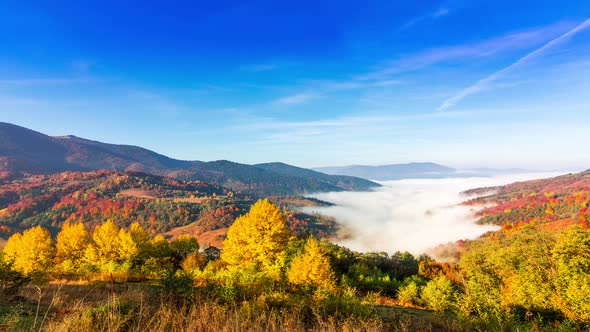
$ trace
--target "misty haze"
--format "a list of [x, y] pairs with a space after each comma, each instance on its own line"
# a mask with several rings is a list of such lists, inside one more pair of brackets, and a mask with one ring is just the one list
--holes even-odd
[[344, 226], [343, 234], [347, 237], [336, 242], [357, 251], [384, 251], [390, 253], [407, 250], [415, 254], [426, 253], [437, 245], [464, 239], [474, 239], [487, 231], [500, 229], [494, 225], [477, 225], [474, 207], [462, 205], [463, 202], [473, 197], [462, 194], [463, 191], [474, 188], [498, 186], [520, 181], [543, 178], [559, 175], [561, 173], [529, 173], [527, 174], [499, 175], [491, 177], [448, 178], [440, 179], [413, 179], [379, 182], [384, 186], [369, 192], [335, 192], [316, 194], [310, 196], [335, 204], [329, 207], [315, 207], [305, 208], [306, 212], [319, 212], [333, 217]]

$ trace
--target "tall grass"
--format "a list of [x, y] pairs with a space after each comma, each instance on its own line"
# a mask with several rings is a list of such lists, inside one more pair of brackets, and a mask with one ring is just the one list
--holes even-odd
[[[21, 302], [30, 304], [24, 315], [22, 310], [12, 316], [11, 321], [1, 327], [8, 330], [53, 331], [243, 331], [387, 331], [392, 330], [391, 324], [386, 323], [375, 315], [344, 313], [344, 302], [339, 303], [341, 312], [333, 312], [334, 300], [326, 307], [288, 297], [279, 304], [270, 296], [227, 302], [204, 297], [197, 298], [192, 301], [182, 302], [162, 292], [159, 286], [144, 284], [117, 285], [114, 293], [109, 282], [82, 284], [48, 284], [41, 286], [28, 286], [21, 291], [19, 297]], [[278, 294], [274, 298], [281, 298], [287, 294]]]
[[237, 304], [221, 304], [213, 302], [196, 303], [192, 305], [179, 308], [164, 302], [154, 307], [146, 304], [136, 303], [132, 304], [123, 302], [117, 299], [110, 299], [108, 303], [95, 307], [80, 310], [55, 318], [44, 327], [44, 331], [188, 331], [310, 331], [387, 331], [383, 322], [373, 318], [367, 319], [326, 317], [313, 313], [310, 317], [308, 312], [293, 308], [287, 308], [279, 309], [254, 305], [248, 302]]

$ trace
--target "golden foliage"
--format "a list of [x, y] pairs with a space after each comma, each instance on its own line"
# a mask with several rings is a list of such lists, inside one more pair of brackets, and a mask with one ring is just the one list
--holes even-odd
[[182, 263], [181, 264], [182, 269], [189, 272], [202, 268], [205, 264], [205, 257], [197, 252], [195, 252], [186, 257]]
[[84, 257], [84, 253], [91, 240], [90, 235], [82, 223], [72, 224], [66, 222], [62, 227], [61, 231], [58, 233], [56, 241], [56, 256], [58, 261], [62, 262], [66, 260], [69, 260], [73, 262], [78, 262]]
[[553, 299], [561, 311], [569, 318], [573, 320], [588, 323], [590, 322], [590, 303], [588, 300], [590, 297], [590, 230], [584, 229], [578, 226], [573, 226], [562, 233], [556, 245], [553, 250], [552, 258], [557, 267], [557, 277], [555, 283], [557, 293]]
[[139, 252], [139, 248], [133, 237], [130, 232], [124, 229], [120, 229], [118, 238], [119, 242], [119, 260], [130, 260], [138, 256]]
[[291, 232], [287, 227], [285, 223], [285, 217], [276, 206], [266, 199], [260, 200], [253, 205], [248, 213], [238, 218], [228, 230], [227, 237], [223, 244], [224, 247], [220, 258], [231, 267], [236, 267], [242, 269], [254, 268], [260, 270], [268, 272], [278, 273], [284, 265], [285, 259], [284, 249], [285, 249], [291, 236]]
[[335, 287], [335, 277], [331, 267], [329, 258], [323, 253], [317, 239], [311, 238], [307, 240], [305, 247], [304, 252], [293, 260], [287, 274], [287, 277], [290, 283], [297, 285], [312, 285], [321, 288], [329, 289]]
[[25, 231], [21, 234], [17, 233], [9, 238], [3, 250], [4, 255], [6, 260], [13, 262], [13, 268], [25, 274], [28, 274], [34, 271], [42, 271], [47, 269], [50, 265], [53, 259], [55, 253], [55, 249], [48, 230], [40, 226], [36, 226]]
[[98, 265], [102, 265], [120, 260], [121, 247], [119, 239], [119, 229], [112, 220], [107, 220], [104, 224], [97, 226], [94, 230], [92, 234], [93, 245], [88, 247], [85, 253], [85, 259], [90, 263]]
[[150, 242], [151, 238], [146, 229], [137, 222], [133, 222], [130, 226], [128, 231], [139, 252], [140, 257], [146, 257], [146, 255], [149, 255], [149, 251], [151, 250], [151, 246]]

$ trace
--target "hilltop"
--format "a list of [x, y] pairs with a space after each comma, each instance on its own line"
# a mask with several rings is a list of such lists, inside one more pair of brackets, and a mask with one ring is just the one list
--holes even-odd
[[182, 180], [195, 180], [213, 183], [235, 190], [263, 196], [350, 190], [366, 190], [380, 185], [364, 179], [327, 175], [287, 165], [280, 170], [262, 165], [254, 166], [223, 160], [207, 162], [177, 160], [137, 146], [110, 144], [94, 141], [74, 136], [50, 136], [22, 127], [7, 123], [0, 123], [0, 178], [13, 178], [25, 174], [44, 174], [68, 171], [92, 171], [104, 169], [115, 171], [132, 171], [171, 177]]
[[546, 228], [565, 228], [572, 224], [577, 223], [587, 227], [590, 220], [590, 170], [582, 172], [564, 175], [550, 178], [519, 182], [514, 183], [503, 186], [472, 189], [464, 192], [465, 195], [480, 195], [481, 197], [470, 199], [464, 204], [484, 207], [476, 213], [481, 224], [494, 224], [502, 226], [504, 230], [510, 230], [516, 228], [521, 228], [527, 225], [540, 225]]
[[376, 166], [360, 165], [341, 166], [319, 167], [313, 169], [320, 172], [333, 175], [342, 175], [358, 177], [368, 179], [384, 181], [411, 178], [437, 178], [455, 175], [456, 169], [430, 162], [422, 163], [393, 164]]

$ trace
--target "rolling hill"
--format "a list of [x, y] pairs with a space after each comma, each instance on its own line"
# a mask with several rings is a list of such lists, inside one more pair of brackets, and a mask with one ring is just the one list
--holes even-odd
[[[238, 216], [244, 214], [256, 200], [249, 195], [237, 193], [218, 185], [197, 181], [185, 181], [137, 172], [125, 172], [100, 170], [88, 172], [65, 172], [46, 175], [30, 175], [11, 180], [5, 180], [0, 187], [0, 242], [16, 232], [38, 225], [44, 226], [55, 234], [65, 222], [75, 223], [82, 222], [90, 229], [108, 220], [113, 220], [117, 225], [127, 227], [133, 222], [139, 222], [151, 233], [166, 233], [171, 237], [187, 233], [196, 237], [203, 244], [220, 245], [228, 228]], [[326, 236], [335, 232], [336, 223], [328, 217], [297, 212], [291, 202], [297, 205], [312, 204], [328, 204], [317, 200], [308, 200], [302, 197], [271, 197], [286, 213], [288, 226], [297, 234], [305, 236], [311, 234]]]
[[177, 160], [137, 146], [109, 144], [85, 139], [74, 136], [62, 136], [52, 137], [32, 130], [8, 123], [0, 123], [0, 178], [8, 179], [25, 174], [45, 174], [66, 171], [91, 171], [103, 169], [115, 171], [132, 171], [171, 177], [182, 180], [196, 180], [218, 184], [231, 189], [263, 196], [349, 190], [366, 190], [380, 185], [373, 182], [346, 177], [323, 175], [290, 166], [290, 169], [299, 169], [299, 172], [272, 170], [272, 167], [259, 167], [222, 160], [209, 162]]
[[397, 164], [374, 166], [360, 165], [323, 167], [313, 168], [313, 170], [327, 174], [334, 175], [350, 176], [382, 181], [415, 178], [434, 178], [447, 177], [455, 174], [456, 170], [452, 168], [429, 162], [417, 163]]
[[302, 168], [278, 162], [271, 163], [255, 164], [256, 167], [272, 172], [290, 176], [307, 178], [326, 183], [341, 188], [348, 190], [356, 190], [360, 189], [365, 190], [375, 186], [375, 183], [368, 180], [352, 176], [338, 175], [330, 175], [304, 168]]
[[590, 219], [590, 169], [583, 172], [563, 175], [551, 178], [512, 183], [504, 186], [472, 189], [463, 193], [467, 195], [477, 195], [481, 197], [469, 199], [464, 204], [482, 208], [477, 213], [479, 223], [501, 225], [504, 230], [518, 229], [523, 227], [539, 225], [548, 228], [564, 228], [571, 224], [576, 223], [588, 227]]

